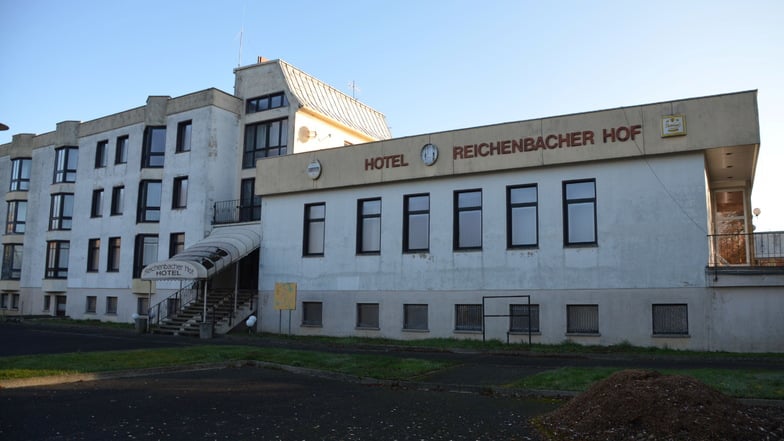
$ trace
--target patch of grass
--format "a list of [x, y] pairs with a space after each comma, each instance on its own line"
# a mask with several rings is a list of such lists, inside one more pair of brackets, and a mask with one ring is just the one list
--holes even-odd
[[135, 325], [132, 323], [102, 321], [95, 319], [78, 319], [46, 317], [47, 318], [27, 318], [23, 320], [33, 323], [38, 323], [50, 325], [73, 326], [84, 326], [101, 328], [122, 329], [133, 330]]
[[[739, 370], [717, 369], [703, 369], [671, 370], [667, 369], [659, 371], [664, 374], [689, 376], [730, 396], [741, 398], [784, 399], [784, 371], [778, 370]], [[565, 367], [536, 374], [508, 385], [508, 387], [517, 388], [543, 390], [558, 390], [582, 392], [589, 388], [592, 384], [608, 377], [613, 373], [625, 369], [619, 368], [596, 367], [592, 368], [581, 368]]]
[[26, 378], [71, 373], [87, 373], [190, 365], [243, 360], [255, 360], [325, 370], [359, 376], [363, 376], [381, 379], [406, 380], [446, 367], [450, 363], [409, 358], [403, 359], [389, 356], [369, 355], [334, 354], [321, 352], [245, 346], [219, 346], [205, 345], [179, 348], [56, 354], [47, 355], [4, 357], [0, 358], [0, 380]]

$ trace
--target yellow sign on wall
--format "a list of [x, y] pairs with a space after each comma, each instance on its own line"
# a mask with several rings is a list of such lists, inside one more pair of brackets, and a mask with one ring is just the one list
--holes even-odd
[[297, 284], [292, 282], [283, 283], [279, 282], [275, 284], [274, 301], [274, 310], [296, 310], [296, 302]]

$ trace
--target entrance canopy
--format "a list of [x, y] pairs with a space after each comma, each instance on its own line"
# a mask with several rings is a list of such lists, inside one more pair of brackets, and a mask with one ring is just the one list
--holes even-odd
[[142, 272], [141, 279], [146, 280], [188, 280], [207, 279], [218, 273], [228, 266], [238, 261], [260, 247], [260, 234], [257, 226], [238, 226], [216, 227], [209, 236], [199, 241], [181, 252], [166, 260], [154, 263], [145, 267]]

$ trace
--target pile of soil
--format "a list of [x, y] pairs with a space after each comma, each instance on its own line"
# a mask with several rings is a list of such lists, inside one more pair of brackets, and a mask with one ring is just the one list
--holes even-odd
[[784, 440], [784, 410], [778, 407], [749, 407], [728, 396], [689, 377], [677, 375], [664, 375], [654, 371], [634, 370], [624, 370], [616, 373], [596, 384], [555, 411], [538, 418], [534, 423], [548, 439], [594, 441], [625, 440]]

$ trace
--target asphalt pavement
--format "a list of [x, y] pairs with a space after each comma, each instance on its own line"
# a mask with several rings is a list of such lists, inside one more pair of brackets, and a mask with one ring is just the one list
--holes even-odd
[[343, 440], [538, 439], [529, 422], [531, 417], [555, 409], [560, 402], [547, 397], [569, 396], [565, 393], [510, 393], [503, 385], [535, 373], [565, 366], [610, 366], [653, 369], [713, 367], [747, 369], [782, 369], [780, 360], [753, 357], [741, 359], [716, 356], [712, 358], [561, 354], [540, 355], [527, 352], [443, 351], [387, 345], [339, 345], [253, 336], [225, 336], [207, 340], [134, 333], [128, 330], [21, 323], [0, 323], [0, 356], [172, 347], [205, 344], [240, 344], [297, 348], [340, 353], [372, 353], [405, 357], [450, 360], [454, 366], [413, 382], [377, 382], [337, 375], [326, 375], [297, 368], [220, 365], [202, 369], [164, 370], [145, 372], [140, 375], [107, 376], [95, 381], [76, 381], [72, 378], [55, 384], [0, 389], [0, 440], [202, 439]]

